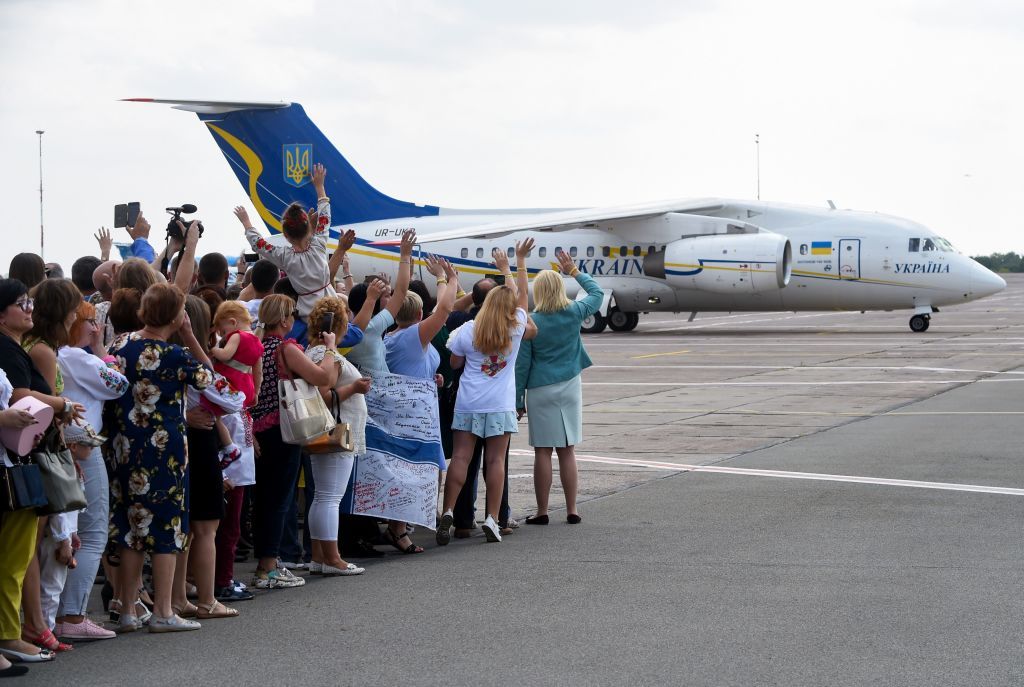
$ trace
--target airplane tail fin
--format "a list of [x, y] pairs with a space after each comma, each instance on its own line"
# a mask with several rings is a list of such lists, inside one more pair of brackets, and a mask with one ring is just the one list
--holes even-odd
[[207, 127], [262, 219], [272, 232], [280, 232], [280, 216], [291, 202], [297, 201], [306, 206], [315, 206], [315, 194], [311, 186], [310, 173], [315, 162], [327, 167], [326, 191], [332, 202], [332, 221], [335, 226], [390, 218], [437, 215], [439, 211], [436, 206], [421, 206], [389, 197], [367, 183], [310, 119], [300, 104], [129, 99], [138, 102], [170, 103], [177, 109], [194, 112]]

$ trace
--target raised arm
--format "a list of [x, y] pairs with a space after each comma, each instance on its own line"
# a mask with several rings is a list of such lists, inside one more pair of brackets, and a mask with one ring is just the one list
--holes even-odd
[[496, 268], [504, 278], [504, 285], [518, 295], [518, 289], [514, 279], [513, 279], [509, 265], [508, 257], [504, 250], [500, 248], [496, 248], [492, 250], [493, 260]]
[[373, 314], [375, 304], [388, 287], [386, 283], [380, 279], [374, 279], [367, 287], [367, 293], [366, 298], [360, 310], [353, 320], [353, 324], [365, 331]]
[[254, 227], [244, 207], [238, 206], [232, 211], [243, 226], [246, 238], [253, 250], [279, 267], [284, 267], [286, 255], [291, 249], [286, 247], [276, 246], [266, 241]]
[[585, 319], [600, 309], [604, 296], [604, 292], [593, 278], [589, 275], [580, 271], [571, 257], [563, 251], [557, 254], [560, 270], [564, 275], [575, 278], [579, 284], [587, 293], [586, 297], [573, 303], [581, 319]]
[[533, 238], [528, 238], [523, 241], [516, 243], [516, 286], [518, 291], [517, 295], [518, 299], [517, 306], [525, 311], [528, 307], [528, 270], [526, 264], [526, 258], [531, 251], [535, 243]]
[[99, 232], [93, 235], [100, 247], [100, 258], [104, 263], [110, 259], [110, 252], [113, 245], [113, 241], [109, 229], [100, 226]]
[[329, 260], [329, 274], [333, 282], [336, 277], [338, 270], [342, 268], [344, 264], [347, 252], [354, 244], [356, 236], [354, 230], [347, 230], [339, 239], [337, 248]]
[[411, 272], [411, 257], [413, 248], [416, 242], [416, 236], [415, 231], [410, 229], [403, 233], [400, 250], [400, 263], [394, 292], [388, 303], [387, 309], [395, 318], [407, 294]]
[[183, 224], [179, 220], [178, 224], [185, 238], [184, 249], [178, 262], [174, 283], [185, 294], [190, 292], [196, 264], [195, 258], [197, 245], [199, 238], [198, 221], [193, 221], [186, 230]]
[[441, 329], [444, 325], [453, 308], [457, 283], [457, 275], [454, 269], [446, 259], [430, 256], [427, 260], [427, 269], [437, 280], [436, 304], [433, 313], [419, 324], [419, 335], [421, 346], [425, 348]]
[[[327, 171], [324, 165], [318, 163], [314, 165], [311, 180], [317, 194], [317, 205], [315, 213], [309, 213], [309, 217], [313, 225], [311, 229], [311, 241], [322, 242], [323, 248], [326, 252], [326, 242], [331, 222], [331, 215], [330, 200], [325, 191], [325, 183]], [[333, 272], [331, 276], [333, 282]]]

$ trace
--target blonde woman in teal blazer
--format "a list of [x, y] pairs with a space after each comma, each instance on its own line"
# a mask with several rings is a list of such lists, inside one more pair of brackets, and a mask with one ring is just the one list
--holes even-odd
[[581, 322], [600, 309], [605, 294], [592, 277], [580, 272], [570, 256], [560, 251], [557, 256], [562, 274], [575, 278], [587, 294], [583, 300], [571, 301], [566, 296], [563, 278], [558, 272], [547, 270], [540, 272], [534, 280], [534, 311], [532, 317], [539, 331], [533, 340], [523, 342], [516, 364], [517, 406], [520, 418], [529, 410], [529, 442], [535, 451], [534, 481], [538, 513], [526, 519], [526, 524], [545, 525], [549, 523], [548, 508], [552, 477], [551, 452], [557, 452], [561, 482], [566, 500], [567, 522], [577, 524], [582, 521], [577, 509], [578, 478], [574, 448], [582, 439], [582, 408], [581, 371], [592, 364], [583, 346], [580, 331]]

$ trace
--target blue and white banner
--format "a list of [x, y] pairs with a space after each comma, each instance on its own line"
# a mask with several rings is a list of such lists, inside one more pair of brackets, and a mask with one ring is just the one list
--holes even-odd
[[344, 512], [411, 523], [431, 529], [435, 529], [439, 471], [446, 468], [440, 437], [437, 391], [434, 381], [390, 374], [374, 376], [370, 390], [366, 395], [368, 418], [366, 429], [366, 453], [357, 457], [351, 481], [342, 505]]

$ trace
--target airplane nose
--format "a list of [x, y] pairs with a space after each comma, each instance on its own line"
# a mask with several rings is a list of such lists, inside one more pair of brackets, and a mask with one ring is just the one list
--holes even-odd
[[1006, 282], [1003, 278], [981, 265], [975, 262], [971, 274], [971, 287], [972, 295], [978, 298], [988, 296], [1002, 291], [1006, 286]]

